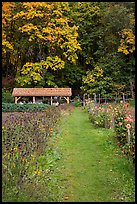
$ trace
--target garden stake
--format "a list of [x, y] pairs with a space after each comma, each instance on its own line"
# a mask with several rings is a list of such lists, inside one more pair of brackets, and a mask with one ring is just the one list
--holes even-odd
[[104, 108], [105, 114], [105, 128], [107, 128], [107, 108], [106, 107]]
[[128, 129], [128, 145], [130, 142], [130, 135], [131, 137], [130, 133], [130, 129]]

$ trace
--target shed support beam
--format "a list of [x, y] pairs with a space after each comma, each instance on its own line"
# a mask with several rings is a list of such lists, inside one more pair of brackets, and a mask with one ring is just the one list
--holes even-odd
[[67, 103], [68, 105], [69, 103], [69, 97], [63, 97], [66, 99]]
[[19, 97], [15, 97], [15, 104], [17, 104], [17, 101], [22, 97], [17, 98]]
[[69, 97], [67, 97], [67, 104], [69, 104]]
[[17, 104], [17, 100], [18, 100], [16, 96], [15, 98], [15, 104]]
[[53, 104], [52, 97], [51, 95], [51, 106]]
[[35, 96], [33, 96], [33, 103], [35, 103]]

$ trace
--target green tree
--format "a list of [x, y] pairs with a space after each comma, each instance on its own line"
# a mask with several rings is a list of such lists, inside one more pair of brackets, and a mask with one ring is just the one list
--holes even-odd
[[71, 10], [70, 15], [72, 19], [72, 23], [75, 25], [79, 26], [78, 34], [78, 42], [80, 43], [82, 50], [82, 52], [79, 52], [78, 57], [79, 55], [79, 60], [80, 64], [84, 66], [85, 69], [89, 68], [93, 68], [91, 67], [95, 65], [94, 64], [95, 59], [94, 54], [97, 49], [98, 33], [97, 26], [99, 26], [99, 21], [101, 13], [101, 11], [98, 3], [96, 2], [80, 2], [76, 3], [70, 4]]
[[[92, 66], [88, 67], [88, 71], [85, 77], [83, 77], [83, 83], [82, 90], [88, 93], [93, 93], [94, 88], [96, 89], [96, 93], [107, 92], [111, 94], [116, 93], [120, 94], [124, 92], [132, 93], [133, 98], [133, 92], [134, 84], [133, 79], [131, 83], [131, 81], [134, 77], [134, 49], [135, 51], [134, 42], [134, 4], [130, 5], [131, 4], [125, 4], [105, 2], [97, 3], [100, 9], [98, 22], [95, 28], [96, 32], [93, 31], [91, 25], [91, 29], [97, 38], [93, 38], [93, 42], [96, 41], [96, 48], [92, 54], [93, 57]], [[103, 71], [103, 76], [101, 81], [95, 82], [90, 84], [88, 78], [93, 68], [97, 67], [95, 66], [99, 66]], [[90, 42], [88, 46], [92, 45]], [[113, 89], [111, 88], [113, 83]], [[85, 79], [88, 81], [86, 83]]]

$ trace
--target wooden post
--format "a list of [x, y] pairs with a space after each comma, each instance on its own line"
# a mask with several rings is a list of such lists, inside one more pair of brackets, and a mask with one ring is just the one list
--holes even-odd
[[110, 128], [112, 128], [113, 130], [114, 126], [114, 117], [112, 111], [111, 113], [111, 117], [110, 120], [111, 118], [110, 123]]
[[99, 106], [100, 104], [100, 93], [99, 95]]
[[17, 104], [17, 100], [18, 100], [16, 96], [15, 98], [15, 104]]
[[52, 95], [51, 98], [51, 106], [53, 104], [52, 99]]
[[19, 97], [15, 97], [15, 104], [17, 104], [17, 101], [22, 97], [17, 98]]
[[107, 101], [107, 99], [105, 95], [105, 104]]
[[83, 94], [83, 105], [85, 108], [85, 94]]
[[69, 104], [69, 95], [67, 98], [67, 104]]
[[33, 96], [33, 103], [35, 103], [35, 96]]
[[123, 92], [123, 103], [125, 103], [125, 96]]
[[96, 105], [96, 93], [94, 96], [94, 105]]
[[67, 102], [68, 105], [69, 103], [69, 96], [67, 97], [64, 96], [64, 97]]
[[131, 136], [130, 133], [130, 129], [128, 129], [128, 144], [130, 144], [130, 140]]
[[104, 120], [105, 124], [105, 128], [109, 127], [108, 126], [107, 121], [107, 108], [106, 105], [104, 109], [105, 113], [105, 122]]

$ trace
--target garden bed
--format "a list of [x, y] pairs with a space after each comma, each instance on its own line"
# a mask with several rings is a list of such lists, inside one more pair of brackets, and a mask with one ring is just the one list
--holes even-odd
[[22, 104], [6, 103], [2, 103], [2, 112], [22, 112], [29, 111], [27, 112], [34, 111], [43, 111], [50, 107], [50, 105], [46, 104]]
[[42, 193], [44, 186], [44, 194], [45, 198], [40, 198], [47, 201], [50, 200], [51, 193], [49, 193], [50, 187], [48, 189], [48, 180], [53, 167], [55, 162], [59, 157], [56, 151], [53, 147], [54, 143], [54, 138], [55, 140], [57, 136], [56, 125], [60, 117], [60, 112], [58, 108], [53, 107], [45, 110], [46, 111], [28, 112], [14, 112], [2, 113], [2, 156], [3, 160], [2, 165], [2, 181], [3, 181], [2, 185], [3, 201], [6, 202], [22, 202], [29, 201], [31, 202], [40, 199], [39, 192]]
[[120, 147], [122, 151], [128, 158], [133, 160], [134, 163], [135, 159], [135, 108], [132, 107], [131, 108], [129, 103], [120, 103], [116, 104], [110, 103], [106, 103], [108, 104], [96, 104], [96, 106], [93, 104], [92, 104], [88, 107], [89, 117], [90, 121], [97, 127], [102, 127], [114, 129], [115, 133], [115, 137], [116, 137]]

